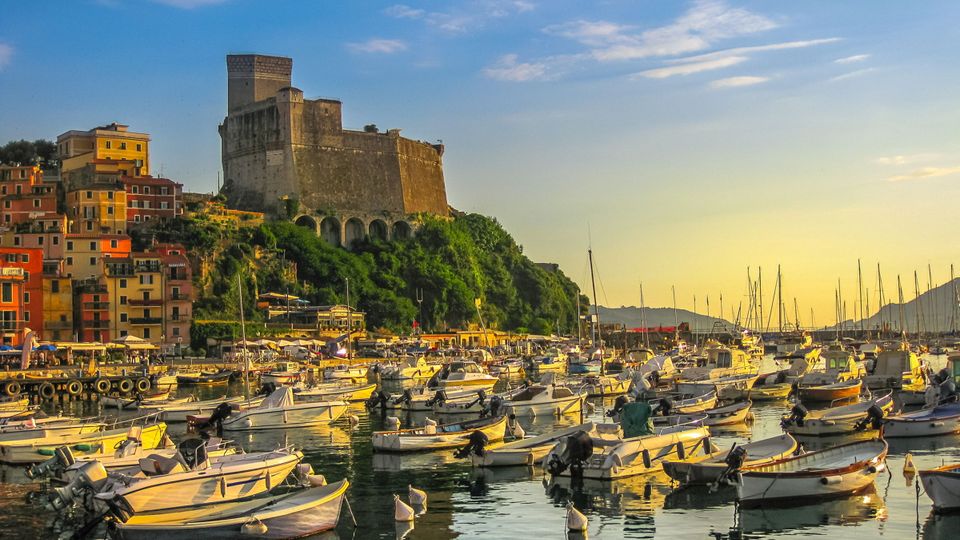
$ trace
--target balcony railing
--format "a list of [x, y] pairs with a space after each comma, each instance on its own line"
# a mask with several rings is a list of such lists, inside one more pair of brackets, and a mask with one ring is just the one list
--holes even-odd
[[111, 307], [109, 302], [83, 302], [83, 308], [87, 310], [107, 310]]
[[108, 329], [110, 325], [110, 321], [101, 319], [102, 320], [85, 320], [81, 322], [81, 327], [88, 329]]
[[136, 318], [130, 318], [129, 320], [131, 324], [136, 325], [156, 325], [162, 323], [162, 318], [158, 317], [138, 317]]
[[169, 295], [169, 300], [180, 301], [186, 301], [191, 299], [191, 295], [183, 293], [173, 293]]
[[163, 304], [163, 299], [129, 299], [128, 301], [130, 305], [135, 306], [159, 306]]

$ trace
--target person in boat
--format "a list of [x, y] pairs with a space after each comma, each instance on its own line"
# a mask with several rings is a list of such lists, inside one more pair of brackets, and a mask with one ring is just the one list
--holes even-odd
[[624, 436], [624, 438], [628, 438], [652, 434], [654, 429], [652, 415], [652, 407], [639, 395], [636, 401], [625, 405], [620, 413], [620, 421]]

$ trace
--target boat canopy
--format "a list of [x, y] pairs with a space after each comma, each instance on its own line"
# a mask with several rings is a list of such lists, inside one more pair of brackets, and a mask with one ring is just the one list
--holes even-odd
[[293, 392], [291, 387], [283, 387], [276, 390], [261, 402], [258, 408], [263, 409], [269, 409], [293, 406], [294, 402]]
[[898, 351], [883, 351], [877, 357], [875, 367], [873, 374], [876, 375], [900, 376], [904, 373], [910, 372], [911, 373], [919, 369], [919, 363], [916, 355], [908, 351], [896, 350]]

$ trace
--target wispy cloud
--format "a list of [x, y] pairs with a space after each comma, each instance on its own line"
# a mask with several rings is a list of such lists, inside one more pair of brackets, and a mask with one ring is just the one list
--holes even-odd
[[373, 38], [364, 42], [352, 43], [346, 44], [350, 49], [357, 52], [383, 54], [391, 54], [402, 51], [407, 49], [407, 45], [403, 41], [392, 39]]
[[949, 167], [924, 167], [903, 175], [892, 176], [888, 179], [890, 182], [913, 181], [939, 177], [951, 176], [960, 174], [960, 166], [951, 166]]
[[709, 71], [729, 67], [746, 61], [748, 57], [738, 56], [729, 56], [697, 62], [682, 63], [675, 65], [647, 70], [638, 73], [631, 77], [634, 79], [641, 77], [657, 79], [661, 79], [677, 75], [688, 75], [705, 71]]
[[876, 68], [865, 68], [863, 69], [857, 70], [839, 75], [828, 79], [828, 82], [836, 82], [853, 78], [859, 77], [871, 72], [876, 71]]
[[713, 81], [708, 85], [712, 88], [718, 89], [750, 86], [763, 83], [768, 81], [769, 77], [753, 76], [736, 76]]
[[834, 60], [834, 63], [841, 64], [848, 64], [860, 62], [864, 61], [870, 58], [872, 56], [869, 54], [858, 54]]
[[483, 72], [489, 78], [502, 81], [521, 82], [540, 80], [545, 80], [548, 76], [548, 67], [546, 63], [540, 62], [529, 63], [519, 62], [517, 54], [510, 54], [502, 56], [493, 66], [485, 68]]
[[6, 43], [0, 42], [0, 72], [7, 66], [11, 63], [14, 52], [13, 47]]
[[153, 0], [154, 2], [165, 5], [182, 9], [193, 9], [213, 5], [221, 4], [226, 2], [229, 0]]
[[669, 60], [667, 63], [699, 61], [707, 60], [727, 56], [731, 56], [748, 55], [752, 53], [805, 48], [810, 47], [838, 42], [842, 38], [832, 37], [830, 38], [825, 38], [774, 43], [762, 45], [732, 48], [712, 52], [688, 57]]
[[742, 8], [734, 8], [719, 0], [698, 0], [685, 12], [670, 24], [638, 32], [634, 27], [606, 21], [591, 21], [579, 20], [544, 28], [546, 33], [575, 40], [590, 48], [592, 56], [602, 62], [619, 61], [684, 54], [708, 49], [718, 40], [752, 34], [776, 28], [777, 24], [770, 19]]
[[454, 7], [441, 11], [429, 11], [402, 4], [396, 4], [386, 9], [382, 12], [388, 16], [401, 19], [421, 20], [432, 27], [448, 33], [455, 34], [465, 33], [482, 26], [490, 20], [503, 18], [535, 9], [535, 4], [526, 0], [474, 0], [463, 5]]
[[875, 162], [878, 164], [888, 166], [899, 166], [921, 162], [928, 161], [939, 158], [941, 154], [935, 153], [916, 153], [918, 154], [884, 156], [876, 158]]

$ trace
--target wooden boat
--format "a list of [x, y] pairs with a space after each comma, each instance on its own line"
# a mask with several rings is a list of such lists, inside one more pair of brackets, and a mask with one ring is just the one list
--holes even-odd
[[553, 384], [544, 385], [536, 384], [527, 387], [504, 401], [503, 406], [508, 415], [512, 414], [518, 417], [535, 416], [560, 416], [568, 414], [580, 414], [585, 398], [584, 394], [574, 393], [569, 387]]
[[629, 392], [632, 385], [632, 380], [628, 378], [613, 377], [607, 376], [591, 376], [584, 379], [585, 386], [583, 390], [588, 397], [609, 397], [623, 395]]
[[232, 412], [229, 416], [221, 420], [223, 430], [243, 431], [292, 428], [331, 424], [342, 416], [348, 407], [348, 403], [344, 401], [320, 401], [295, 404], [292, 389], [288, 387], [283, 387], [276, 390], [256, 406]]
[[180, 403], [153, 405], [148, 406], [144, 405], [140, 407], [140, 411], [154, 411], [158, 413], [160, 420], [170, 423], [187, 422], [188, 416], [198, 416], [209, 415], [219, 405], [226, 402], [239, 408], [254, 406], [260, 402], [263, 398], [254, 398], [245, 402], [243, 396], [236, 396], [228, 398], [224, 396], [223, 398], [200, 401], [191, 401]]
[[433, 405], [437, 402], [439, 393], [443, 392], [443, 399], [448, 403], [466, 403], [476, 399], [478, 390], [483, 389], [463, 388], [434, 389], [423, 387], [412, 389], [406, 389], [399, 395], [394, 396], [382, 389], [373, 395], [368, 403], [375, 407], [379, 406], [385, 409], [418, 412], [428, 412], [433, 411]]
[[[462, 398], [452, 400], [448, 400], [446, 392], [442, 390], [438, 390], [433, 400], [432, 407], [433, 414], [452, 414], [457, 415], [482, 414], [486, 412], [490, 412], [495, 416], [504, 412], [503, 407], [503, 403], [504, 395], [487, 396], [486, 392], [482, 389], [473, 392], [474, 399], [468, 401]], [[505, 395], [509, 398], [509, 393]]]
[[170, 391], [167, 390], [148, 394], [127, 396], [113, 395], [105, 395], [100, 398], [101, 404], [106, 408], [114, 408], [122, 410], [135, 410], [142, 404], [146, 405], [153, 404], [164, 404], [168, 402]]
[[527, 373], [523, 366], [523, 361], [519, 359], [506, 359], [488, 365], [487, 367], [490, 374], [499, 378], [505, 378], [522, 377]]
[[449, 424], [429, 425], [421, 427], [391, 431], [381, 431], [373, 433], [373, 447], [375, 451], [403, 452], [452, 448], [464, 445], [474, 432], [481, 432], [489, 442], [504, 440], [507, 424], [507, 416], [500, 416]]
[[599, 374], [602, 370], [602, 361], [598, 359], [593, 360], [589, 360], [585, 358], [577, 358], [577, 359], [570, 361], [568, 365], [568, 373], [573, 374]]
[[85, 419], [73, 417], [50, 417], [42, 418], [28, 417], [27, 419], [10, 421], [0, 425], [0, 445], [4, 442], [23, 440], [34, 438], [61, 436], [70, 436], [101, 431], [107, 425], [98, 419]]
[[192, 510], [134, 515], [125, 522], [116, 523], [114, 529], [121, 540], [192, 540], [198, 538], [215, 540], [251, 536], [249, 524], [255, 524], [263, 533], [255, 533], [258, 538], [284, 539], [306, 537], [336, 528], [349, 482], [345, 479], [331, 484], [306, 488], [298, 491], [240, 502], [219, 503]]
[[233, 374], [233, 371], [224, 369], [214, 373], [201, 373], [197, 375], [189, 374], [181, 374], [177, 376], [177, 382], [181, 385], [187, 385], [204, 386], [209, 385], [224, 384], [228, 383]]
[[917, 354], [901, 346], [900, 350], [883, 351], [877, 355], [873, 369], [865, 378], [865, 383], [869, 389], [902, 389], [911, 390], [925, 387], [925, 382], [922, 365]]
[[29, 405], [29, 399], [25, 397], [23, 398], [10, 398], [6, 397], [4, 398], [0, 398], [0, 412], [12, 412], [18, 414], [24, 412]]
[[532, 465], [541, 463], [544, 458], [558, 441], [580, 431], [592, 432], [594, 425], [590, 422], [583, 424], [561, 429], [538, 436], [525, 438], [492, 448], [485, 448], [478, 452], [471, 452], [469, 456], [473, 467], [491, 467]]
[[846, 444], [761, 465], [741, 468], [735, 477], [739, 503], [745, 506], [755, 506], [780, 501], [793, 503], [804, 498], [822, 499], [852, 494], [872, 486], [876, 474], [884, 469], [888, 447], [886, 442], [879, 439]]
[[798, 396], [801, 401], [814, 402], [833, 402], [848, 399], [856, 398], [860, 393], [863, 382], [859, 379], [850, 379], [845, 381], [830, 384], [810, 386], [799, 386], [797, 390]]
[[651, 417], [654, 426], [660, 428], [674, 426], [704, 426], [709, 416], [704, 413], [694, 413], [692, 414], [678, 414], [663, 416], [655, 416]]
[[888, 393], [883, 396], [849, 405], [809, 411], [801, 405], [795, 405], [790, 414], [782, 417], [781, 424], [785, 431], [795, 435], [819, 436], [852, 433], [869, 429], [877, 429], [881, 427], [884, 415], [893, 408], [892, 394]]
[[824, 351], [818, 360], [808, 365], [807, 369], [797, 380], [798, 386], [819, 386], [832, 384], [854, 379], [858, 379], [865, 375], [865, 371], [850, 351], [840, 347], [831, 346], [830, 350]]
[[946, 465], [933, 469], [919, 471], [919, 476], [926, 493], [933, 501], [934, 511], [941, 512], [960, 510], [960, 463], [951, 465]]
[[338, 400], [352, 402], [365, 401], [369, 399], [377, 389], [377, 384], [346, 385], [339, 383], [325, 383], [305, 388], [294, 388], [293, 391], [297, 401], [305, 402]]
[[709, 409], [703, 412], [708, 416], [703, 425], [712, 426], [719, 426], [740, 424], [745, 422], [752, 406], [752, 401], [746, 401], [744, 402], [738, 402], [731, 405]]
[[714, 408], [717, 403], [717, 397], [714, 391], [705, 394], [690, 396], [685, 395], [675, 396], [666, 396], [649, 401], [650, 405], [657, 408], [663, 414], [689, 414], [702, 412]]
[[581, 432], [559, 441], [543, 460], [546, 469], [553, 476], [582, 475], [583, 479], [608, 480], [630, 477], [660, 470], [663, 461], [668, 459], [685, 458], [698, 452], [705, 453], [712, 451], [708, 428], [680, 426], [659, 429], [654, 434], [624, 439], [618, 425], [599, 425], [595, 434]]
[[[109, 482], [96, 492], [95, 499], [108, 505], [115, 516], [122, 521], [136, 514], [184, 509], [189, 512], [199, 506], [253, 497], [268, 491], [282, 482], [303, 458], [302, 452], [283, 449], [270, 452], [259, 452], [222, 456], [212, 463], [200, 458], [199, 453], [194, 464], [191, 459], [175, 460], [171, 463], [158, 456], [141, 460], [141, 468], [146, 476], [142, 478], [125, 476], [116, 482]], [[64, 492], [58, 490], [62, 501], [67, 498]], [[169, 472], [159, 472], [168, 467], [173, 467]], [[183, 467], [184, 463], [192, 468]]]
[[427, 362], [425, 357], [421, 356], [411, 357], [404, 362], [397, 365], [388, 366], [383, 368], [381, 372], [381, 378], [385, 380], [408, 380], [429, 379], [441, 370], [441, 365]]
[[[788, 433], [777, 436], [732, 447], [727, 450], [676, 460], [667, 460], [663, 462], [663, 469], [672, 479], [683, 484], [711, 484], [723, 481], [725, 476], [735, 473], [738, 468], [762, 465], [790, 457], [798, 448], [798, 442]], [[734, 458], [729, 457], [735, 449]]]
[[950, 434], [960, 432], [960, 403], [953, 402], [909, 413], [889, 416], [883, 421], [883, 438], [914, 437], [920, 437]]
[[299, 364], [295, 362], [280, 362], [276, 364], [275, 369], [261, 375], [261, 383], [266, 384], [271, 383], [277, 385], [290, 385], [295, 383], [300, 380], [304, 373]]
[[342, 365], [330, 368], [327, 368], [324, 372], [324, 380], [335, 380], [357, 382], [367, 381], [369, 370], [368, 366], [355, 366]]
[[483, 388], [487, 390], [492, 389], [499, 379], [484, 372], [476, 362], [463, 360], [455, 361], [444, 364], [440, 371], [431, 378], [427, 385], [430, 389], [448, 389], [458, 387]]
[[756, 385], [749, 391], [749, 399], [756, 402], [767, 401], [778, 401], [787, 399], [793, 390], [792, 383], [777, 383], [773, 384]]
[[567, 355], [557, 348], [550, 348], [541, 355], [530, 358], [527, 365], [529, 369], [540, 373], [555, 372], [564, 372], [567, 368]]
[[678, 385], [686, 383], [709, 382], [713, 380], [734, 377], [741, 375], [757, 375], [757, 368], [750, 360], [750, 356], [742, 350], [729, 348], [713, 341], [705, 350], [705, 357], [702, 365], [687, 368], [682, 370], [677, 380]]
[[[109, 430], [68, 434], [51, 434], [43, 430], [34, 437], [0, 443], [0, 461], [15, 464], [39, 463], [53, 456], [57, 447], [69, 446], [76, 455], [110, 455], [116, 447], [130, 436], [131, 428], [123, 427]], [[156, 448], [162, 440], [167, 426], [161, 422], [145, 425], [139, 431], [138, 435], [142, 445], [147, 448]]]

